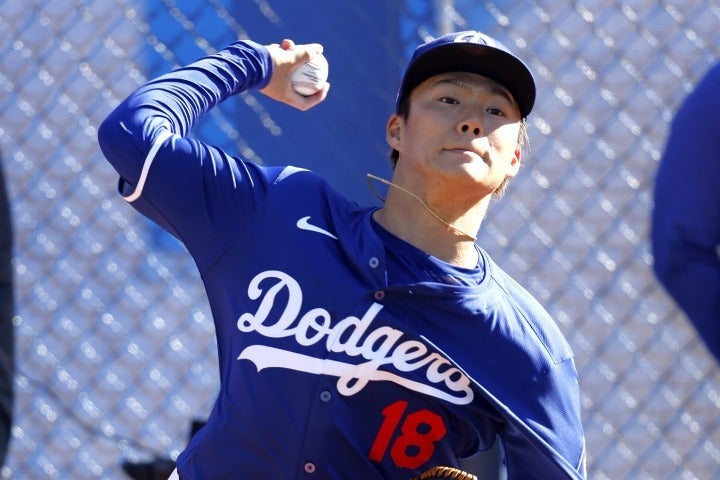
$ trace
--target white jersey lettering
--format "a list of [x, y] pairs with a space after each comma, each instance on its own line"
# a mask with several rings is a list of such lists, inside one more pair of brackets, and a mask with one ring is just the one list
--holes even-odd
[[[245, 348], [237, 358], [251, 360], [259, 371], [270, 367], [291, 369], [308, 373], [338, 376], [337, 388], [342, 395], [350, 396], [359, 392], [371, 381], [390, 381], [415, 391], [460, 404], [470, 403], [474, 397], [469, 378], [438, 353], [430, 352], [426, 344], [416, 340], [402, 340], [404, 332], [387, 326], [372, 327], [372, 323], [384, 307], [374, 301], [361, 317], [347, 316], [333, 325], [330, 313], [322, 308], [313, 308], [301, 315], [303, 294], [301, 286], [293, 277], [281, 271], [269, 270], [254, 277], [248, 287], [248, 297], [252, 300], [260, 300], [256, 313], [243, 313], [237, 320], [237, 329], [244, 333], [254, 332], [269, 338], [293, 337], [300, 347], [307, 347], [323, 342], [328, 353], [340, 353], [366, 360], [355, 363], [345, 363], [333, 360], [317, 358], [298, 352], [291, 352], [264, 345], [252, 345]], [[424, 368], [428, 384], [420, 383], [379, 368], [388, 364], [401, 372], [411, 372]], [[285, 305], [280, 304], [279, 298], [287, 298]]]

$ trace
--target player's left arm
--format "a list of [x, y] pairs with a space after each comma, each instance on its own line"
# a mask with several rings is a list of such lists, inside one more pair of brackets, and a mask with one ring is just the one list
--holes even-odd
[[520, 418], [520, 424], [507, 422], [501, 432], [501, 436], [505, 452], [508, 480], [548, 479], [546, 478], [579, 480], [586, 478], [586, 457], [584, 433], [581, 421], [581, 413], [578, 378], [573, 359], [568, 358], [541, 373], [517, 393], [522, 396], [514, 407], [514, 414]]

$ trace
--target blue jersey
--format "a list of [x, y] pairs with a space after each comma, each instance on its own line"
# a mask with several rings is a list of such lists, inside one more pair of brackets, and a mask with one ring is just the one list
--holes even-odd
[[720, 362], [720, 122], [716, 119], [720, 105], [720, 62], [705, 74], [692, 93], [686, 98], [674, 117], [655, 181], [654, 202], [651, 239], [654, 257], [654, 269], [658, 278], [693, 323], [711, 352]]
[[435, 465], [458, 466], [463, 459], [491, 447], [498, 435], [503, 440], [509, 479], [584, 479], [584, 448], [576, 370], [568, 344], [547, 312], [480, 249], [482, 269], [460, 269], [441, 262], [385, 231], [371, 218], [374, 210], [348, 201], [317, 175], [300, 168], [259, 166], [187, 136], [193, 124], [208, 110], [232, 94], [266, 85], [273, 67], [266, 47], [245, 40], [148, 83], [125, 100], [103, 123], [98, 134], [104, 154], [120, 174], [120, 193], [138, 210], [181, 240], [193, 257], [206, 289], [216, 328], [221, 387], [210, 417], [176, 461], [181, 480], [256, 478], [291, 479], [407, 479]]

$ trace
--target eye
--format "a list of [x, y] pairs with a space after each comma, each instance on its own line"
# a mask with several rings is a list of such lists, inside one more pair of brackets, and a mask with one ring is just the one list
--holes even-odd
[[504, 116], [504, 112], [501, 109], [492, 107], [488, 107], [486, 110], [486, 112], [494, 116]]
[[442, 103], [453, 105], [459, 104], [459, 103], [455, 98], [446, 96], [444, 96], [439, 98], [439, 101]]

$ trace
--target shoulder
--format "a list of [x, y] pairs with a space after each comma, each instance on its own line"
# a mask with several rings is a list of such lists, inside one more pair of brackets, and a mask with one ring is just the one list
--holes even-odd
[[555, 321], [539, 301], [525, 288], [492, 261], [489, 256], [485, 254], [489, 280], [496, 293], [496, 308], [500, 310], [514, 341], [522, 343], [524, 349], [533, 350], [538, 347], [541, 354], [549, 356], [549, 360], [554, 364], [559, 364], [573, 357], [572, 351], [565, 337]]
[[334, 202], [347, 203], [347, 201], [326, 179], [307, 169], [293, 166], [286, 166], [284, 167], [260, 167], [264, 173], [265, 179], [270, 186], [278, 192], [282, 192], [285, 195], [295, 196], [300, 202], [314, 199], [323, 199], [327, 201]]
[[262, 171], [265, 194], [263, 205], [269, 210], [277, 213], [272, 213], [269, 219], [277, 215], [289, 214], [306, 216], [311, 214], [314, 219], [323, 218], [327, 225], [333, 227], [338, 234], [350, 228], [349, 222], [358, 215], [364, 215], [368, 209], [347, 198], [323, 177], [312, 171], [302, 168], [291, 166], [284, 167], [255, 167]]

